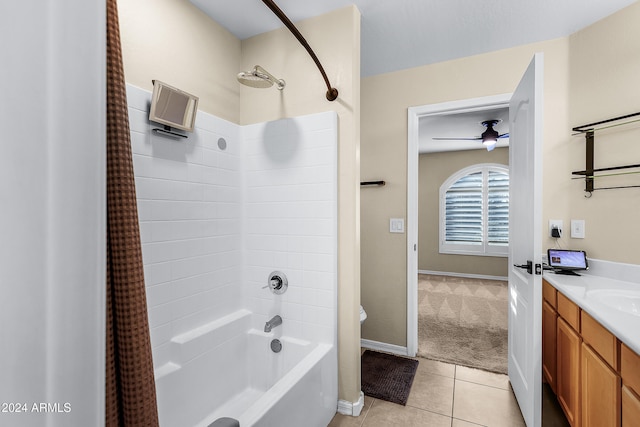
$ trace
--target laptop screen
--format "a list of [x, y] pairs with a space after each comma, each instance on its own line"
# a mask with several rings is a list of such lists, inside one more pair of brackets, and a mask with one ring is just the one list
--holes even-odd
[[588, 269], [586, 254], [585, 251], [556, 249], [548, 249], [548, 262], [550, 267], [559, 269], [574, 270], [584, 270]]

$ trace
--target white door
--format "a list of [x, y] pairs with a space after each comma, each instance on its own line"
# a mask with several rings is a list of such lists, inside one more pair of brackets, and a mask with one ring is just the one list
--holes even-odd
[[[533, 58], [511, 99], [509, 112], [510, 122], [509, 164], [510, 168], [509, 261], [508, 285], [509, 295], [508, 370], [510, 381], [524, 418], [528, 427], [541, 427], [541, 360], [542, 356], [541, 347], [542, 282], [541, 278], [542, 236], [541, 212], [542, 202], [542, 131], [543, 55], [539, 52]], [[531, 263], [529, 271], [521, 266]]]

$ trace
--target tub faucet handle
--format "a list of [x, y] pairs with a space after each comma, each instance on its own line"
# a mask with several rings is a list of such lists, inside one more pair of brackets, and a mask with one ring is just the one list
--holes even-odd
[[262, 289], [269, 288], [273, 290], [274, 292], [279, 290], [282, 288], [283, 284], [282, 280], [280, 277], [276, 276], [277, 277], [270, 280], [269, 280], [268, 284], [262, 287]]
[[276, 276], [276, 278], [271, 279], [268, 283], [268, 284], [262, 287], [262, 289], [269, 288], [274, 290], [278, 290], [282, 288], [283, 284], [282, 279]]
[[271, 278], [269, 286], [273, 289], [278, 290], [282, 288], [283, 284], [282, 278], [279, 276], [275, 275]]
[[273, 293], [279, 295], [283, 293], [287, 290], [288, 285], [288, 281], [286, 277], [282, 272], [278, 271], [274, 271], [269, 275], [267, 285], [261, 288], [270, 288]]

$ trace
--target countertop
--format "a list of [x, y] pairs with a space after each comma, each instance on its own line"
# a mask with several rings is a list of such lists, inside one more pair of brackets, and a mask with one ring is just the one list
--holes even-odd
[[602, 302], [594, 295], [589, 296], [588, 291], [604, 289], [625, 291], [630, 290], [640, 291], [640, 282], [623, 281], [605, 277], [586, 274], [579, 276], [568, 276], [545, 271], [542, 277], [591, 316], [612, 333], [622, 342], [638, 354], [640, 354], [640, 312], [633, 314], [618, 310]]

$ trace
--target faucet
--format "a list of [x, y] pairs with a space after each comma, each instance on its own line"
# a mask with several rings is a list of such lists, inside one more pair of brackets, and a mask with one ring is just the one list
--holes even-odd
[[274, 317], [265, 323], [264, 332], [271, 332], [272, 328], [273, 328], [282, 324], [282, 320], [281, 316], [277, 315], [274, 316]]

